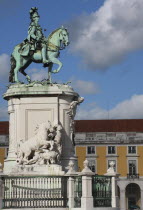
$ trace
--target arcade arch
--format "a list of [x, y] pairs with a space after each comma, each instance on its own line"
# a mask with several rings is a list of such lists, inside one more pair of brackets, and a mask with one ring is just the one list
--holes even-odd
[[134, 183], [131, 183], [127, 185], [125, 190], [126, 200], [126, 208], [129, 209], [130, 209], [131, 204], [132, 205], [135, 206], [135, 205], [140, 207], [141, 201], [141, 190], [138, 184]]

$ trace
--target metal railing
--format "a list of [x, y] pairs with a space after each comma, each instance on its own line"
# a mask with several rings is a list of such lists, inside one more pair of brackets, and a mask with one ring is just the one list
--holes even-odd
[[96, 176], [92, 176], [92, 187], [93, 203], [94, 207], [111, 207], [111, 177], [104, 176], [98, 175], [94, 175]]
[[[3, 208], [6, 209], [15, 208], [13, 209], [22, 208], [64, 208], [68, 207], [68, 181], [69, 177], [65, 176], [3, 176], [4, 190]], [[93, 203], [94, 207], [111, 207], [111, 177], [106, 176], [94, 175], [92, 178], [92, 187]], [[74, 208], [81, 208], [82, 186], [82, 176], [74, 176]]]
[[139, 174], [127, 174], [127, 179], [139, 179]]
[[4, 177], [4, 193], [3, 208], [7, 209], [10, 208], [47, 208], [49, 207], [54, 208], [58, 208], [67, 207], [67, 201], [68, 203], [67, 194], [67, 177], [61, 176], [58, 177], [56, 176], [49, 177], [45, 176], [34, 176], [27, 176], [22, 177], [18, 176], [16, 177]]
[[75, 188], [74, 195], [74, 206], [75, 208], [80, 207], [81, 207], [81, 203], [82, 191], [82, 176], [76, 176], [78, 177], [74, 177], [74, 190]]

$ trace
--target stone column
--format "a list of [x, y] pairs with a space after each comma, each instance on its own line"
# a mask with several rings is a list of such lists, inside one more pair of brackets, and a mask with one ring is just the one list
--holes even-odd
[[68, 184], [68, 192], [69, 196], [68, 194], [69, 202], [69, 208], [74, 208], [74, 178], [73, 177], [69, 177]]
[[91, 209], [93, 208], [93, 203], [92, 188], [92, 177], [88, 175], [86, 176], [82, 176], [82, 190], [81, 205], [81, 209], [86, 209], [84, 210]]
[[15, 146], [16, 148], [15, 139], [15, 115], [14, 110], [12, 106], [13, 105], [9, 105], [9, 109], [8, 111], [10, 120], [9, 118], [9, 135], [10, 133], [9, 138], [9, 144], [8, 159], [16, 160], [14, 159], [16, 159], [16, 155], [15, 153], [16, 151]]
[[143, 208], [143, 189], [141, 189], [140, 193], [141, 191], [141, 195], [140, 202], [141, 200], [140, 207], [142, 210]]
[[115, 206], [115, 208], [119, 206], [119, 201], [117, 193], [117, 177], [119, 176], [113, 176], [112, 179], [112, 207], [114, 208]]
[[89, 164], [88, 160], [85, 160], [84, 163], [84, 168], [81, 173], [82, 177], [82, 190], [81, 205], [81, 209], [84, 210], [93, 209], [93, 203], [92, 188], [92, 176], [94, 173], [90, 170], [88, 166]]
[[120, 187], [120, 210], [126, 210], [126, 200], [125, 189], [121, 189]]
[[16, 129], [16, 106], [17, 106], [15, 102], [15, 99], [12, 99], [8, 101], [8, 105], [9, 121], [9, 145], [8, 156], [6, 160], [4, 162], [4, 173], [6, 170], [8, 174], [9, 173], [11, 172], [11, 168], [15, 165], [17, 156], [16, 157], [17, 145], [16, 134], [17, 136]]
[[78, 175], [77, 174], [77, 173], [74, 169], [74, 163], [73, 161], [69, 161], [68, 168], [67, 166], [68, 170], [68, 171], [65, 176], [69, 176], [68, 183], [68, 195], [69, 203], [68, 201], [69, 205], [69, 209], [74, 208], [74, 196], [75, 198], [74, 193], [75, 192], [74, 185], [74, 176]]

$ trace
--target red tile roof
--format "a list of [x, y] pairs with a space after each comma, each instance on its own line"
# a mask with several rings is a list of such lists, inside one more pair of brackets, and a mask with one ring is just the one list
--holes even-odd
[[75, 131], [78, 132], [143, 132], [143, 119], [120, 119], [118, 120], [76, 120], [75, 123]]
[[5, 121], [1, 121], [0, 124], [0, 135], [5, 135], [9, 134], [9, 122]]
[[[117, 120], [75, 120], [75, 131], [78, 132], [143, 132], [143, 119], [121, 119]], [[9, 122], [5, 121], [1, 122], [0, 123], [0, 135], [5, 135], [9, 134]]]

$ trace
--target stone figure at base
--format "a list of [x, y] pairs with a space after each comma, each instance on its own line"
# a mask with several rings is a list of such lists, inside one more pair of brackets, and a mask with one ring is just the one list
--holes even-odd
[[[28, 33], [28, 37], [22, 43], [15, 46], [14, 50], [11, 56], [11, 68], [9, 78], [9, 82], [15, 83], [20, 83], [18, 76], [18, 72], [21, 72], [26, 78], [28, 82], [31, 82], [31, 79], [29, 75], [25, 73], [25, 69], [33, 62], [38, 63], [42, 63], [46, 64], [47, 67], [48, 65], [48, 79], [49, 83], [52, 83], [51, 77], [51, 73], [58, 73], [63, 65], [61, 61], [58, 59], [60, 50], [65, 48], [69, 43], [69, 37], [67, 29], [62, 26], [62, 27], [55, 30], [48, 36], [50, 37], [44, 37], [42, 30], [39, 24], [38, 25], [39, 18], [38, 9], [36, 8], [31, 8], [30, 13], [31, 22], [29, 28]], [[52, 70], [53, 64], [57, 64], [58, 68], [54, 70]]]
[[48, 164], [46, 165], [58, 163], [60, 161], [60, 157], [62, 150], [61, 141], [62, 136], [61, 131], [62, 133], [62, 127], [59, 125], [52, 126], [50, 122], [50, 121], [42, 123], [36, 128], [35, 133], [35, 135], [26, 141], [19, 144], [17, 155], [17, 160], [18, 164], [22, 165], [26, 165], [39, 164], [39, 165]]

